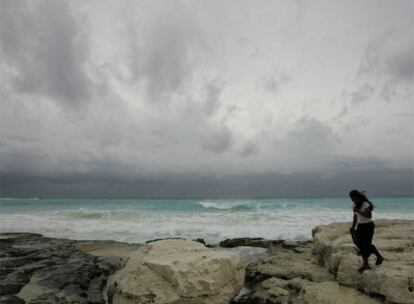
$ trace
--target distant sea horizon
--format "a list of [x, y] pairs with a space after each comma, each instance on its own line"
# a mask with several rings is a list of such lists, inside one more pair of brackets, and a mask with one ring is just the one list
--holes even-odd
[[[202, 238], [209, 243], [217, 243], [227, 238], [244, 237], [261, 237], [267, 239], [306, 240], [311, 239], [311, 229], [318, 225], [352, 220], [351, 201], [346, 196], [336, 197], [234, 198], [82, 198], [22, 198], [0, 197], [0, 232], [26, 232], [39, 233], [45, 236], [84, 240], [113, 240], [127, 242], [141, 243], [152, 239], [177, 237], [191, 239]], [[383, 196], [379, 197], [370, 197], [375, 206], [374, 219], [414, 219], [414, 196]]]
[[[170, 196], [126, 196], [61, 196], [7, 196], [9, 195], [1, 196], [0, 194], [0, 200], [9, 199], [105, 199], [149, 199], [147, 200], [155, 199], [153, 200], [162, 199], [184, 199], [182, 200], [191, 199], [291, 199], [320, 198], [324, 199], [335, 198], [347, 198], [347, 195], [329, 195], [323, 196], [313, 195], [301, 196], [303, 195], [294, 196], [296, 195], [288, 196], [290, 195], [280, 196]], [[414, 198], [414, 194], [406, 194], [400, 195], [396, 194], [372, 196], [368, 195], [370, 199], [381, 198]]]

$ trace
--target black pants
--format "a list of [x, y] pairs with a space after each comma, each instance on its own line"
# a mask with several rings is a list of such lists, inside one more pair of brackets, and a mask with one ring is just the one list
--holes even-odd
[[372, 243], [373, 236], [374, 234], [375, 226], [374, 222], [370, 222], [368, 223], [358, 224], [356, 232], [356, 237], [357, 245], [359, 248], [361, 255], [364, 259], [368, 259], [371, 254], [375, 254], [377, 256], [381, 256], [376, 248]]

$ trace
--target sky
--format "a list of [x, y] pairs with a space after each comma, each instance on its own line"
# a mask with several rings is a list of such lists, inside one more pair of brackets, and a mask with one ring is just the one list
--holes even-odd
[[351, 189], [366, 190], [370, 196], [414, 195], [414, 51], [414, 3], [410, 0], [380, 1], [264, 1], [110, 1], [0, 0], [0, 196], [20, 197], [269, 197], [346, 196]]

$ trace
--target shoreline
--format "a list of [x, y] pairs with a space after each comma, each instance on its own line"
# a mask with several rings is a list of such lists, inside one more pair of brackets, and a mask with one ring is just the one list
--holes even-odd
[[[181, 201], [163, 200], [156, 203], [149, 200], [138, 201], [94, 200], [89, 201], [79, 200], [39, 200], [33, 203], [27, 200], [17, 201], [1, 201], [0, 232], [34, 232], [50, 237], [78, 240], [112, 240], [131, 243], [144, 243], [150, 239], [178, 237], [189, 239], [203, 238], [207, 243], [215, 244], [228, 238], [247, 237], [262, 237], [269, 240], [277, 239], [292, 240], [312, 240], [311, 230], [318, 225], [352, 220], [351, 202], [346, 198], [333, 199], [319, 199], [285, 200], [281, 199], [257, 200], [210, 200], [206, 201], [194, 200]], [[377, 199], [375, 216], [374, 220], [399, 218], [414, 219], [413, 199]]]
[[[244, 238], [228, 239], [216, 244], [208, 244], [204, 247], [202, 240], [176, 240], [206, 248], [206, 255], [210, 252], [225, 252], [240, 256], [244, 262], [245, 275], [243, 287], [232, 298], [231, 303], [237, 304], [260, 303], [394, 303], [409, 304], [414, 303], [414, 265], [411, 260], [414, 253], [414, 220], [396, 220], [376, 220], [376, 232], [373, 242], [386, 258], [384, 264], [358, 275], [356, 270], [360, 265], [360, 259], [357, 255], [348, 232], [350, 222], [339, 222], [315, 227], [312, 231], [313, 239], [309, 241], [268, 240], [260, 238]], [[147, 243], [129, 243], [110, 240], [79, 240], [51, 238], [37, 234], [8, 232], [0, 234], [0, 303], [20, 304], [38, 300], [50, 303], [59, 303], [63, 299], [69, 303], [122, 303], [108, 299], [111, 278], [119, 275], [127, 268], [128, 262], [138, 251], [143, 257], [145, 249], [158, 244], [168, 243], [168, 239], [147, 241]], [[330, 302], [329, 294], [343, 294], [343, 302]]]

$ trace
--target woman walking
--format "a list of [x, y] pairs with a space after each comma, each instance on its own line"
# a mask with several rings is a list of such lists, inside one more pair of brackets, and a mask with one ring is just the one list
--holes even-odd
[[372, 219], [372, 212], [374, 208], [373, 204], [367, 198], [364, 193], [357, 190], [352, 190], [349, 195], [353, 203], [353, 209], [354, 215], [352, 227], [350, 229], [351, 234], [355, 236], [355, 240], [358, 247], [363, 260], [363, 265], [357, 270], [361, 273], [365, 270], [370, 268], [368, 261], [369, 256], [372, 254], [376, 254], [376, 265], [381, 265], [384, 259], [383, 257], [372, 243], [372, 239], [374, 234], [375, 225]]

